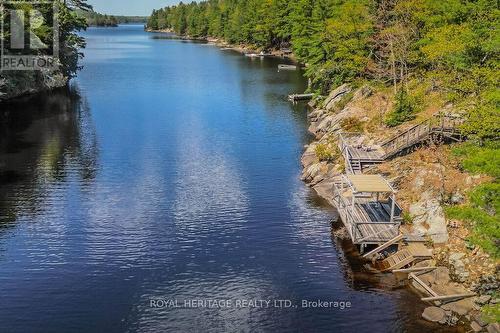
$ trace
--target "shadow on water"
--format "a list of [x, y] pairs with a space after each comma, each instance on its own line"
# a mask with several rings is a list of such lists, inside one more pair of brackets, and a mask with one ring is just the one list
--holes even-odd
[[89, 109], [75, 85], [50, 92], [31, 96], [0, 104], [0, 228], [11, 225], [19, 214], [35, 214], [42, 209], [46, 188], [52, 184], [62, 183], [68, 176], [68, 164], [74, 165], [83, 184], [92, 182], [96, 175], [98, 150], [97, 142]]

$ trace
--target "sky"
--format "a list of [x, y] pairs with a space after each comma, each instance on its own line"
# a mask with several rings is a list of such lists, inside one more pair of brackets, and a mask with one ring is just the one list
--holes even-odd
[[95, 11], [105, 14], [118, 15], [128, 15], [149, 16], [153, 9], [157, 9], [180, 2], [180, 0], [88, 0], [87, 2], [93, 6]]

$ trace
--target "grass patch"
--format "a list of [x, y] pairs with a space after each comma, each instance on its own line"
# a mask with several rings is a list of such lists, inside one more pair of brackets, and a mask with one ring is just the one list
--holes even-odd
[[343, 130], [343, 131], [350, 132], [361, 132], [363, 129], [364, 122], [360, 121], [358, 118], [354, 117], [347, 117], [343, 119], [342, 119], [340, 123], [340, 125]]
[[481, 146], [475, 145], [472, 141], [455, 146], [452, 150], [453, 155], [461, 159], [461, 165], [463, 169], [473, 173], [477, 173], [486, 174], [496, 178], [500, 178], [500, 146], [499, 142], [489, 142]]
[[484, 320], [490, 323], [496, 323], [500, 322], [500, 304], [491, 304], [483, 307], [482, 307], [481, 311], [483, 320]]
[[498, 212], [500, 209], [500, 183], [494, 183], [489, 183], [478, 186], [468, 193], [469, 202], [467, 205], [447, 207], [445, 210], [448, 217], [454, 219], [464, 221], [468, 224], [472, 231], [469, 241], [473, 244], [478, 245], [495, 258], [500, 258], [500, 219]]

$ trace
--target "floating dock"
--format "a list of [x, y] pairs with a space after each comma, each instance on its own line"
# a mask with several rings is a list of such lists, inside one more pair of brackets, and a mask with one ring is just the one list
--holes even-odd
[[283, 70], [297, 70], [297, 66], [295, 65], [279, 64], [278, 67], [278, 71]]
[[287, 96], [290, 101], [296, 102], [297, 101], [302, 101], [309, 100], [313, 98], [314, 94], [292, 94]]

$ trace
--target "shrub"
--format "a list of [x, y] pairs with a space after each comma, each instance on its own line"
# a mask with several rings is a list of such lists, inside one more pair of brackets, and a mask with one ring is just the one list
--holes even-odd
[[482, 318], [486, 321], [492, 323], [498, 323], [500, 320], [500, 304], [490, 304], [490, 305], [483, 306], [481, 310], [482, 314]]
[[321, 161], [327, 161], [327, 162], [335, 160], [336, 155], [334, 151], [331, 149], [325, 144], [320, 143], [316, 146], [315, 151], [316, 155], [319, 159]]
[[363, 122], [358, 119], [359, 118], [353, 117], [348, 117], [341, 120], [340, 125], [344, 131], [351, 132], [359, 132], [363, 130]]
[[392, 127], [397, 126], [407, 121], [415, 119], [415, 114], [417, 109], [415, 100], [410, 96], [409, 96], [405, 90], [400, 90], [396, 95], [396, 101], [393, 112], [389, 113], [385, 121], [386, 125]]
[[407, 225], [409, 225], [413, 224], [413, 218], [410, 213], [406, 212], [403, 212], [402, 215], [403, 223]]
[[472, 142], [468, 142], [456, 146], [452, 150], [453, 155], [459, 157], [462, 168], [470, 172], [486, 174], [496, 178], [500, 178], [500, 168], [498, 167], [500, 164], [500, 144], [497, 142], [489, 142], [481, 146], [474, 145]]
[[498, 213], [500, 206], [500, 183], [490, 183], [478, 186], [468, 193], [469, 205], [446, 207], [446, 213], [449, 218], [458, 219], [468, 223], [472, 230], [471, 235], [469, 239], [471, 243], [479, 246], [496, 258], [500, 257], [500, 219]]

